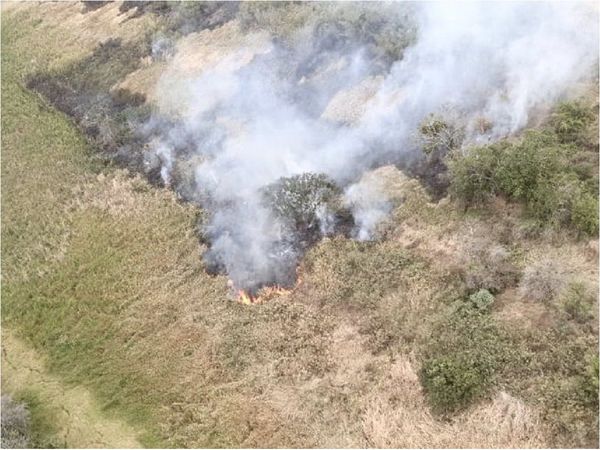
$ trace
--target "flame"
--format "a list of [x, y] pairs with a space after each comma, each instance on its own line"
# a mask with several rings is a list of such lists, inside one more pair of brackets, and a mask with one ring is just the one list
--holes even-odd
[[254, 296], [247, 292], [242, 289], [238, 290], [237, 297], [237, 301], [243, 304], [248, 305], [260, 303], [273, 299], [273, 298], [288, 295], [293, 291], [290, 289], [286, 289], [279, 286], [265, 286], [259, 290], [258, 295]]
[[239, 290], [238, 295], [238, 301], [243, 304], [249, 305], [253, 303], [254, 303], [254, 298], [243, 290]]
[[228, 285], [232, 291], [233, 294], [238, 302], [245, 305], [249, 305], [266, 302], [275, 298], [278, 297], [290, 295], [294, 290], [302, 284], [303, 278], [300, 267], [298, 267], [296, 271], [297, 276], [297, 280], [293, 288], [287, 289], [277, 285], [271, 286], [264, 286], [254, 295], [242, 289], [237, 289], [237, 296], [233, 280], [228, 280]]

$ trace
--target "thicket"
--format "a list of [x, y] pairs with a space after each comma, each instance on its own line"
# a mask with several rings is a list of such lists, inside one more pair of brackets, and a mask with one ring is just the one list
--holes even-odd
[[450, 313], [439, 321], [432, 334], [432, 342], [427, 348], [427, 353], [420, 375], [421, 382], [425, 390], [430, 405], [435, 412], [442, 414], [452, 413], [465, 407], [486, 394], [495, 382], [495, 374], [503, 358], [504, 341], [489, 311], [495, 297], [486, 290], [481, 290], [452, 305]]
[[547, 127], [539, 130], [529, 130], [517, 141], [504, 140], [493, 144], [471, 148], [463, 155], [453, 154], [448, 160], [452, 192], [467, 205], [483, 203], [494, 196], [501, 195], [515, 201], [522, 202], [531, 216], [538, 221], [555, 226], [571, 226], [583, 233], [594, 235], [598, 233], [598, 148], [583, 144], [589, 142], [587, 130], [594, 120], [594, 114], [590, 108], [578, 102], [569, 102], [558, 106]]

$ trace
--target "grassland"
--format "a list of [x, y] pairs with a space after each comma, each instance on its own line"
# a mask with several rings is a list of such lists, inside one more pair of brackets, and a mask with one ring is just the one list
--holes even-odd
[[[178, 202], [171, 191], [151, 187], [144, 179], [103, 163], [70, 119], [24, 86], [29, 74], [58, 70], [92, 55], [97, 41], [69, 41], [69, 31], [45, 20], [36, 8], [24, 8], [2, 14], [2, 326], [44, 357], [43, 371], [73, 389], [84, 387], [102, 420], [118, 420], [137, 431], [137, 441], [146, 446], [218, 447], [288, 446], [495, 447], [597, 446], [597, 423], [597, 240], [573, 237], [559, 231], [531, 232], [520, 205], [496, 199], [485, 208], [464, 210], [452, 201], [432, 202], [417, 181], [406, 179], [396, 168], [379, 169], [387, 180], [391, 195], [402, 199], [378, 242], [360, 243], [341, 238], [326, 239], [310, 251], [300, 267], [301, 283], [292, 293], [252, 307], [229, 301], [225, 278], [205, 274], [195, 227], [203, 211]], [[546, 258], [555, 259], [566, 286], [578, 282], [588, 294], [569, 297], [566, 289], [544, 303], [522, 296], [523, 272]], [[33, 380], [31, 386], [14, 388], [34, 411], [39, 430], [47, 430], [37, 443], [52, 441], [52, 405], [44, 404], [43, 386]], [[452, 376], [466, 387], [458, 402], [435, 402]], [[483, 311], [475, 310], [469, 295], [483, 288], [494, 291], [494, 302]], [[144, 37], [131, 31], [135, 20], [116, 26], [132, 40]], [[444, 364], [458, 370], [437, 376]], [[63, 51], [61, 42], [74, 42]]]

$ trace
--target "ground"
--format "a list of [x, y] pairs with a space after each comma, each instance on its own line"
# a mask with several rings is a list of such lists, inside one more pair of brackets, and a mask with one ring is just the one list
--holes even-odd
[[[531, 233], [522, 207], [499, 198], [489, 208], [466, 210], [452, 200], [433, 201], [421, 185], [392, 166], [377, 169], [372, 177], [383, 181], [396, 207], [376, 242], [363, 243], [340, 237], [324, 239], [308, 253], [299, 268], [300, 282], [292, 292], [260, 305], [244, 305], [231, 301], [225, 276], [207, 275], [200, 257], [204, 244], [198, 239], [197, 226], [203, 210], [181, 201], [167, 188], [153, 186], [139, 174], [105, 162], [71, 119], [25, 85], [32, 74], [57, 72], [88, 57], [107, 36], [134, 43], [159, 20], [149, 14], [119, 13], [118, 3], [85, 12], [81, 4], [10, 5], [2, 4], [2, 389], [29, 404], [36, 445], [130, 447], [142, 446], [195, 447], [597, 447], [597, 401], [584, 394], [594, 381], [593, 360], [598, 352], [597, 305], [598, 239], [555, 231]], [[443, 352], [459, 355], [466, 348], [476, 361], [491, 362], [494, 368], [481, 392], [455, 411], [437, 411], [422, 383], [422, 367], [438, 362]], [[564, 309], [565, 293], [544, 303], [529, 299], [520, 281], [527, 268], [550, 259], [557, 263], [565, 284], [580, 282], [591, 292], [589, 315], [578, 321]], [[210, 56], [210, 37], [222, 36], [226, 48], [238, 46], [239, 23], [229, 24], [182, 38], [179, 45], [192, 49], [195, 43]], [[495, 299], [489, 310], [461, 315], [469, 295], [482, 284], [495, 287]], [[162, 69], [141, 66], [117, 82], [152, 97], [148, 84]], [[462, 326], [482, 330], [476, 345], [461, 333]], [[260, 52], [263, 36], [255, 33], [252, 42]]]

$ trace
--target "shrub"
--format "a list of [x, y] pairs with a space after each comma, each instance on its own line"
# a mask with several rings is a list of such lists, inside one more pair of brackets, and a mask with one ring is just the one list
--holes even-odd
[[578, 196], [574, 197], [572, 211], [571, 220], [576, 228], [592, 236], [597, 236], [599, 231], [598, 197], [592, 193], [588, 192], [581, 192]]
[[552, 115], [551, 120], [551, 124], [558, 137], [561, 142], [573, 142], [580, 143], [583, 132], [594, 119], [594, 114], [593, 109], [585, 105], [581, 101], [561, 102]]
[[553, 135], [540, 131], [528, 131], [519, 144], [509, 144], [504, 147], [496, 174], [499, 189], [506, 195], [518, 200], [527, 201], [535, 194], [538, 184], [555, 174], [562, 168], [560, 155], [563, 149], [557, 145]]
[[564, 144], [552, 130], [527, 131], [519, 142], [502, 141], [488, 146], [469, 148], [464, 155], [454, 155], [449, 158], [451, 192], [467, 205], [483, 203], [495, 195], [501, 194], [510, 199], [522, 202], [531, 216], [540, 223], [546, 223], [556, 226], [569, 225], [584, 233], [595, 235], [598, 231], [598, 201], [594, 171], [584, 166], [573, 163], [582, 153], [571, 144]]
[[403, 51], [414, 41], [416, 34], [416, 27], [411, 18], [411, 6], [403, 6], [379, 4], [375, 6], [366, 2], [360, 2], [349, 5], [341, 3], [263, 2], [242, 2], [237, 16], [244, 30], [255, 28], [270, 31], [275, 37], [284, 42], [289, 42], [300, 38], [314, 40], [312, 47], [320, 52], [361, 47], [365, 48], [372, 58], [385, 65], [401, 58]]
[[448, 164], [450, 173], [451, 183], [450, 188], [452, 193], [468, 205], [482, 203], [486, 201], [493, 196], [500, 192], [497, 177], [497, 170], [504, 147], [503, 143], [499, 143], [494, 145], [472, 148], [464, 155], [454, 155], [449, 159]]
[[465, 301], [461, 301], [453, 305], [448, 316], [439, 321], [434, 330], [432, 341], [426, 352], [427, 357], [420, 374], [420, 378], [430, 404], [435, 412], [444, 414], [453, 412], [467, 406], [488, 392], [495, 382], [495, 373], [504, 357], [504, 341], [487, 307], [493, 298], [487, 291], [481, 291]]
[[460, 147], [464, 139], [465, 134], [464, 127], [459, 126], [455, 120], [446, 120], [443, 118], [435, 115], [431, 115], [421, 123], [419, 130], [420, 139], [423, 152], [427, 155], [435, 155], [433, 154], [445, 155], [449, 152]]
[[589, 320], [593, 317], [592, 310], [594, 299], [593, 295], [582, 282], [573, 282], [568, 285], [563, 298], [563, 306], [564, 310], [572, 320], [575, 320], [576, 322], [583, 323]]
[[480, 239], [472, 239], [465, 244], [463, 255], [463, 264], [465, 268], [464, 280], [467, 287], [470, 291], [484, 289], [494, 293], [500, 292], [508, 287], [515, 285], [518, 280], [518, 271], [510, 259], [510, 254], [503, 246], [497, 245], [487, 239], [478, 238]]
[[599, 384], [599, 359], [598, 355], [595, 355], [590, 358], [586, 373], [581, 378], [581, 390], [584, 396], [584, 403], [591, 405], [597, 412], [598, 408]]
[[484, 310], [490, 307], [494, 300], [494, 296], [486, 289], [482, 289], [477, 292], [473, 294], [469, 297], [470, 302], [474, 305], [477, 309]]
[[448, 412], [468, 404], [475, 398], [480, 395], [483, 391], [488, 370], [479, 366], [468, 354], [457, 354], [459, 355], [443, 356], [430, 360], [425, 364], [422, 374], [423, 384], [429, 396], [429, 400], [435, 410], [439, 412]]
[[29, 417], [29, 412], [24, 404], [17, 402], [9, 395], [1, 395], [1, 444], [2, 448], [28, 448], [30, 444], [29, 434], [30, 430]]
[[320, 219], [320, 210], [324, 207], [331, 211], [339, 211], [341, 207], [341, 191], [333, 181], [323, 174], [304, 173], [296, 176], [279, 178], [281, 179], [263, 189], [263, 195], [266, 204], [282, 219], [297, 229], [312, 229], [319, 226]]
[[447, 155], [461, 146], [465, 136], [464, 128], [456, 111], [445, 108], [443, 116], [431, 115], [424, 120], [419, 127], [418, 142], [425, 156], [412, 170], [416, 176], [422, 179], [434, 196], [440, 197], [446, 194], [449, 184], [447, 160]]

